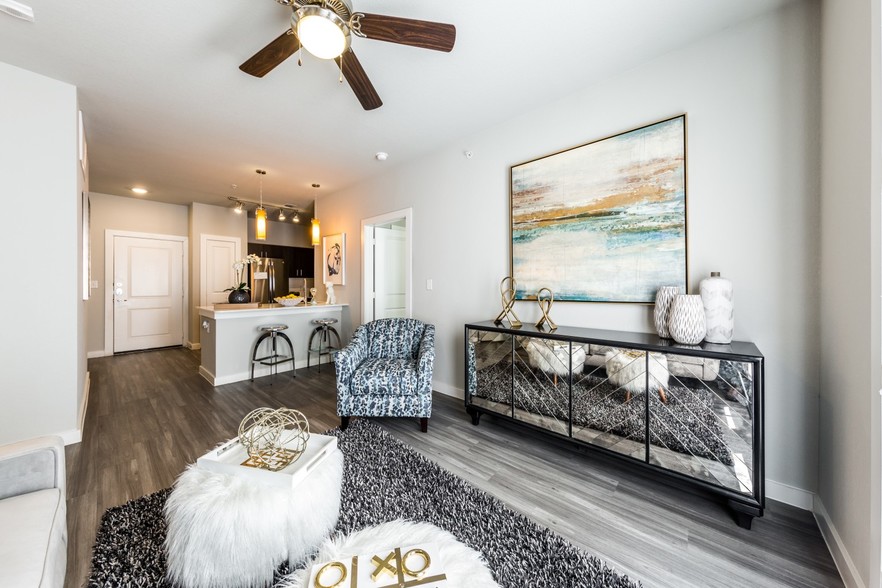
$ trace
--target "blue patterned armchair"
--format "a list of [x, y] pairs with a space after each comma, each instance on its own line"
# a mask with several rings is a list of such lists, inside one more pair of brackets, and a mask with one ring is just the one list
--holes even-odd
[[348, 345], [335, 354], [335, 363], [337, 386], [337, 412], [341, 419], [341, 428], [346, 429], [350, 416], [396, 416], [419, 417], [422, 431], [426, 433], [432, 405], [432, 381], [434, 358], [434, 326], [414, 319], [394, 318], [376, 320], [358, 327]]

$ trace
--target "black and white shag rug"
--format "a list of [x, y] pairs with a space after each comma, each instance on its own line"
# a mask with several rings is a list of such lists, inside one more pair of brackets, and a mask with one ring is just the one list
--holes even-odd
[[[452, 533], [458, 540], [483, 554], [499, 585], [505, 588], [631, 588], [641, 585], [608, 567], [599, 558], [589, 555], [554, 533], [507, 507], [499, 500], [475, 488], [462, 479], [443, 469], [366, 419], [358, 419], [344, 433], [336, 429], [327, 433], [336, 436], [344, 458], [341, 512], [336, 532], [345, 533], [400, 518], [431, 523]], [[89, 587], [170, 587], [165, 580], [166, 563], [162, 545], [167, 531], [162, 509], [171, 489], [166, 489], [107, 510], [103, 516], [94, 546]], [[276, 579], [289, 570], [281, 569]]]
[[[657, 394], [650, 394], [650, 443], [679, 453], [712, 459], [731, 466], [734, 462], [730, 451], [724, 440], [720, 420], [714, 412], [714, 393], [706, 390], [693, 390], [679, 384], [673, 377], [666, 392], [668, 402], [662, 403]], [[633, 395], [629, 402], [625, 402], [625, 391], [617, 388], [607, 380], [595, 375], [585, 375], [573, 384], [573, 424], [606, 433], [610, 433], [641, 443], [645, 443], [645, 401], [643, 394]], [[566, 378], [559, 379], [557, 387], [547, 381], [538, 381], [536, 373], [520, 362], [515, 363], [514, 396], [516, 408], [565, 421], [569, 418], [569, 389]], [[511, 363], [500, 362], [477, 371], [476, 396], [500, 403], [509, 404], [512, 382]]]

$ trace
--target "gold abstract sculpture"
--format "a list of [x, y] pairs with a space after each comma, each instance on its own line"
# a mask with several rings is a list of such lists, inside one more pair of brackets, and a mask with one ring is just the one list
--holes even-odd
[[[538, 322], [534, 325], [539, 329], [543, 328], [543, 325], [547, 320], [550, 330], [556, 330], [557, 326], [550, 317], [549, 315], [554, 299], [553, 291], [546, 287], [542, 287], [537, 294], [537, 301], [542, 315]], [[543, 297], [543, 293], [547, 293], [545, 297]]]
[[307, 418], [297, 410], [285, 408], [274, 409], [268, 408], [258, 408], [249, 413], [240, 424], [238, 432], [239, 442], [244, 446], [249, 457], [242, 465], [274, 471], [279, 471], [298, 459], [305, 449], [309, 438], [309, 428]]
[[501, 300], [503, 308], [499, 315], [495, 318], [494, 323], [500, 324], [508, 318], [511, 328], [519, 328], [523, 325], [513, 310], [515, 300], [516, 286], [516, 282], [513, 277], [507, 276], [501, 281], [500, 286]]

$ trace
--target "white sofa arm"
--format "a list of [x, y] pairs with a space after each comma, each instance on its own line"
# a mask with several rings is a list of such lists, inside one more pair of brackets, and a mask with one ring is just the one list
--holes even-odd
[[63, 500], [66, 496], [65, 477], [65, 457], [63, 440], [56, 436], [47, 436], [0, 446], [0, 499], [32, 492], [43, 489], [58, 488]]

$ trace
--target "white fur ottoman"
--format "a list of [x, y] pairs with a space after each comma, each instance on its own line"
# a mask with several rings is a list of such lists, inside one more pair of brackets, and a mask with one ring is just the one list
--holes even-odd
[[572, 373], [581, 374], [586, 358], [586, 352], [583, 346], [574, 343], [570, 352], [570, 345], [549, 341], [530, 339], [524, 344], [530, 364], [534, 367], [553, 375], [555, 387], [559, 376], [570, 377], [570, 361], [572, 361]]
[[339, 514], [343, 464], [343, 454], [336, 449], [295, 488], [278, 488], [229, 474], [207, 471], [193, 464], [179, 476], [165, 507], [168, 532], [165, 546], [168, 563], [167, 577], [172, 583], [185, 588], [244, 588], [269, 586], [279, 565], [286, 561], [296, 564], [315, 550], [336, 524]]
[[[605, 357], [605, 369], [610, 383], [626, 390], [626, 402], [630, 401], [632, 393], [643, 394], [646, 384], [646, 361], [645, 352], [632, 350], [614, 349], [606, 352]], [[662, 402], [668, 402], [665, 390], [668, 386], [669, 376], [667, 358], [664, 354], [656, 353], [649, 353], [649, 391], [657, 391]]]
[[481, 554], [456, 540], [452, 534], [428, 523], [418, 523], [401, 520], [397, 520], [369, 527], [344, 536], [339, 536], [328, 539], [321, 545], [318, 555], [302, 569], [294, 572], [285, 578], [281, 585], [286, 588], [312, 588], [308, 583], [312, 566], [317, 563], [332, 561], [341, 561], [376, 550], [386, 550], [398, 547], [431, 543], [435, 545], [444, 564], [443, 572], [448, 580], [442, 584], [451, 588], [499, 588], [485, 564]]

